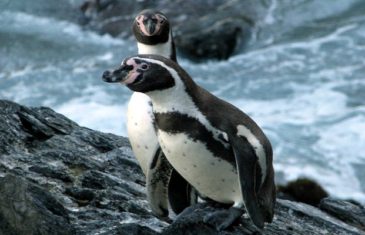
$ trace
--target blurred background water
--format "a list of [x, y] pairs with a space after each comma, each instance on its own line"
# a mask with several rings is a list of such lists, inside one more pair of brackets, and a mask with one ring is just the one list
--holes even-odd
[[[361, 0], [343, 0], [325, 1], [319, 0], [279, 1], [271, 0], [267, 15], [260, 21], [246, 51], [237, 53], [227, 61], [211, 61], [197, 64], [183, 58], [178, 61], [191, 74], [195, 81], [216, 95], [234, 104], [254, 118], [267, 134], [274, 147], [274, 159], [278, 182], [282, 182], [304, 176], [317, 180], [330, 194], [343, 198], [353, 198], [365, 204], [365, 2]], [[67, 5], [77, 6], [82, 0], [54, 1], [39, 0], [35, 1], [1, 0], [0, 5], [0, 99], [8, 99], [28, 106], [48, 106], [65, 115], [81, 125], [105, 132], [126, 135], [126, 105], [132, 92], [122, 86], [106, 84], [100, 78], [103, 71], [117, 66], [124, 57], [135, 54], [137, 50], [134, 42], [100, 35], [94, 32], [82, 29], [68, 10]]]

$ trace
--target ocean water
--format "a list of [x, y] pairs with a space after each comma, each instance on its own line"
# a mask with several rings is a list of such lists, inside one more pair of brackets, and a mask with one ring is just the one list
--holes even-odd
[[[361, 0], [333, 0], [329, 6], [327, 1], [315, 0], [281, 1], [267, 0], [268, 14], [259, 22], [246, 51], [239, 51], [227, 61], [211, 61], [197, 64], [180, 57], [180, 64], [189, 72], [196, 82], [218, 96], [232, 103], [250, 115], [264, 130], [274, 146], [274, 165], [279, 183], [306, 176], [316, 180], [332, 195], [342, 198], [353, 198], [365, 204], [365, 2]], [[134, 41], [117, 39], [82, 29], [73, 18], [65, 16], [65, 6], [43, 0], [24, 6], [23, 1], [14, 0], [9, 1], [3, 0], [0, 5], [0, 99], [8, 99], [28, 106], [49, 106], [85, 127], [126, 136], [126, 108], [131, 92], [123, 86], [107, 84], [101, 81], [103, 71], [117, 66], [124, 57], [135, 54], [137, 50]], [[81, 2], [69, 0], [68, 5], [76, 5]]]

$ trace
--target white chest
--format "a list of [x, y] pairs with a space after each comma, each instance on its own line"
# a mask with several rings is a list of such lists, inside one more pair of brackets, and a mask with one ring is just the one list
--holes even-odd
[[139, 162], [144, 173], [146, 174], [150, 162], [155, 154], [158, 147], [158, 143], [157, 136], [153, 123], [153, 119], [152, 108], [150, 104], [151, 100], [148, 96], [142, 93], [134, 92], [132, 96], [128, 105], [127, 120], [127, 129], [129, 138], [134, 154]]
[[156, 54], [169, 58], [171, 55], [171, 44], [169, 40], [168, 42], [155, 45], [149, 45], [137, 42], [138, 49], [138, 53], [141, 54]]
[[211, 153], [201, 141], [194, 141], [186, 135], [182, 133], [176, 134], [170, 134], [159, 130], [158, 133], [159, 142], [166, 156], [174, 168], [191, 184], [201, 193], [210, 198], [219, 202], [228, 203], [241, 202], [242, 198], [236, 169], [229, 163], [214, 156]]

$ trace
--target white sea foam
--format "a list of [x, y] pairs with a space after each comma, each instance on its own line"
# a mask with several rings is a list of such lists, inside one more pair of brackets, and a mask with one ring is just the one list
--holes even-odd
[[322, 126], [319, 135], [320, 139], [319, 140], [314, 147], [318, 152], [327, 153], [331, 153], [328, 155], [324, 154], [324, 156], [330, 158], [327, 160], [335, 161], [335, 165], [341, 168], [343, 164], [356, 163], [363, 163], [365, 166], [365, 156], [364, 152], [365, 136], [365, 114], [360, 114], [362, 115], [351, 116], [342, 120], [338, 122], [334, 125], [326, 125]]
[[56, 111], [66, 116], [79, 124], [79, 125], [92, 128], [100, 131], [122, 135], [126, 136], [126, 127], [125, 123], [126, 117], [126, 111], [127, 107], [126, 104], [117, 104], [103, 103], [101, 99], [101, 101], [90, 100], [83, 98], [76, 98], [65, 103], [55, 108]]
[[270, 46], [233, 57], [229, 59], [231, 61], [236, 60], [239, 58], [248, 58], [253, 57], [257, 59], [261, 59], [265, 60], [262, 56], [268, 55], [275, 56], [279, 53], [289, 50], [294, 49], [303, 49], [307, 50], [311, 52], [317, 53], [323, 44], [340, 40], [344, 40], [345, 42], [349, 42], [348, 36], [343, 34], [349, 31], [354, 29], [359, 26], [356, 24], [350, 24], [336, 29], [335, 31], [330, 34], [319, 37], [309, 41], [308, 40], [302, 41], [288, 42], [281, 44], [274, 44]]
[[70, 40], [75, 42], [84, 43], [91, 43], [97, 45], [107, 44], [108, 45], [116, 45], [120, 46], [124, 45], [124, 41], [119, 39], [113, 38], [108, 35], [100, 35], [96, 33], [91, 31], [83, 30], [80, 26], [70, 22], [66, 21], [58, 20], [46, 17], [42, 17], [28, 14], [23, 12], [6, 11], [2, 11], [0, 14], [0, 31], [16, 33], [25, 34], [37, 35], [44, 39], [47, 39], [57, 41], [55, 38], [61, 38], [64, 40]]
[[288, 99], [264, 100], [257, 100], [243, 99], [233, 100], [232, 103], [243, 110], [245, 112], [252, 115], [260, 123], [270, 126], [276, 126], [280, 124], [307, 125], [316, 124], [316, 122], [320, 122], [324, 119], [333, 119], [331, 118], [340, 116], [346, 112], [346, 96], [341, 93], [325, 89], [318, 89], [311, 92], [295, 95]]

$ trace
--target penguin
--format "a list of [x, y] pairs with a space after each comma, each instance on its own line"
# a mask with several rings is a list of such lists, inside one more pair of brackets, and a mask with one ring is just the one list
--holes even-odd
[[[159, 217], [167, 217], [169, 205], [174, 213], [178, 214], [197, 201], [197, 196], [195, 191], [190, 185], [169, 163], [159, 145], [152, 110], [152, 104], [150, 98], [145, 94], [136, 91], [132, 95], [128, 104], [127, 115], [127, 130], [132, 149], [146, 177], [147, 198], [149, 202], [152, 212]], [[164, 14], [156, 10], [148, 9], [139, 13], [135, 18], [132, 26], [132, 30], [136, 40], [139, 54], [154, 54], [161, 55], [176, 61], [176, 52], [170, 23]]]
[[132, 28], [133, 33], [137, 41], [138, 53], [141, 54], [155, 54], [160, 55], [173, 60], [176, 62], [176, 50], [173, 38], [171, 26], [169, 21], [167, 17], [162, 13], [158, 11], [150, 9], [146, 9], [139, 13], [136, 17], [133, 23]]
[[[116, 70], [103, 72], [103, 80], [107, 82], [119, 82], [125, 84], [130, 90], [144, 93], [151, 98], [159, 143], [163, 152], [173, 167], [200, 193], [217, 202], [230, 205], [229, 209], [223, 209], [213, 212], [205, 217], [204, 221], [215, 226], [217, 230], [222, 230], [230, 226], [246, 212], [256, 227], [261, 230], [266, 222], [272, 222], [276, 197], [273, 164], [273, 152], [270, 142], [261, 129], [249, 116], [233, 105], [213, 95], [203, 88], [197, 85], [191, 78], [178, 64], [171, 60], [157, 55], [139, 55], [126, 58]], [[160, 79], [155, 79], [156, 75]]]

